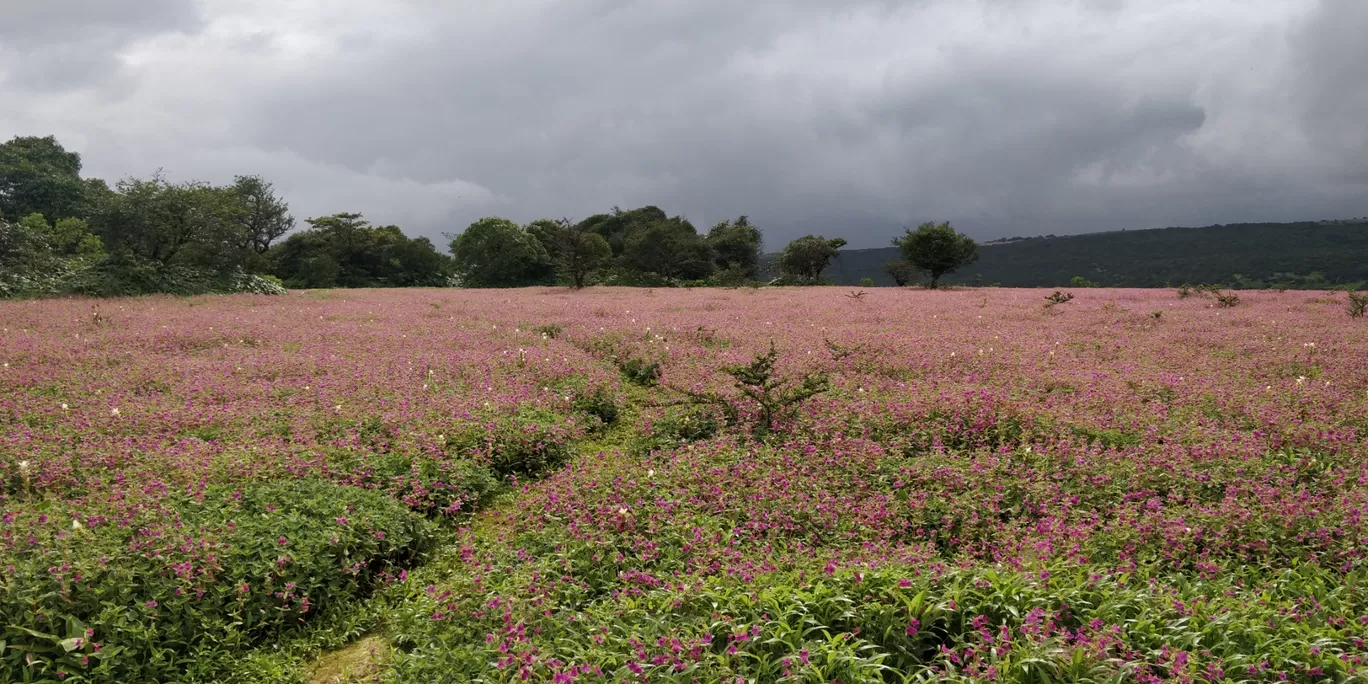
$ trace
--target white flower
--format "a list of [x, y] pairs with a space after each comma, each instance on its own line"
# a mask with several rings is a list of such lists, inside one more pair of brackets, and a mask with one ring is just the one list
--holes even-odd
[[334, 410], [336, 411], [340, 411], [342, 409], [342, 405], [340, 404], [338, 404], [334, 406]]
[[72, 530], [79, 530], [84, 526], [76, 519], [72, 519]]
[[62, 410], [68, 410], [69, 408], [68, 404], [63, 402], [60, 406]]
[[618, 514], [621, 516], [627, 516], [629, 512], [627, 508], [625, 507], [620, 507], [618, 510]]
[[30, 464], [28, 460], [22, 460], [18, 462], [18, 466], [22, 469], [27, 469]]
[[121, 410], [116, 407], [111, 409], [110, 413], [112, 416], [116, 416], [120, 415], [120, 411]]
[[1299, 376], [1295, 379], [1297, 384], [1304, 384], [1307, 378], [1304, 376]]
[[654, 476], [654, 472], [656, 472], [652, 469], [649, 469], [647, 474], [648, 478]]

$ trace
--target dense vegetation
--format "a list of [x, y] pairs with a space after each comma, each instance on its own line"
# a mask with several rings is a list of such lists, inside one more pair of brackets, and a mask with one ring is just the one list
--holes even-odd
[[1079, 289], [1068, 292], [996, 289], [852, 295], [833, 289], [319, 290], [285, 295], [0, 302], [7, 340], [0, 350], [0, 640], [0, 681], [326, 682], [336, 675], [391, 682], [726, 682], [1361, 681], [1367, 668], [1368, 330], [1346, 294]]
[[[978, 261], [945, 277], [948, 283], [966, 285], [1000, 285], [1006, 287], [1061, 287], [1079, 284], [1075, 278], [1100, 287], [1175, 287], [1184, 283], [1212, 283], [1240, 289], [1285, 287], [1293, 289], [1326, 289], [1368, 283], [1368, 219], [1354, 221], [1242, 224], [1097, 233], [1072, 236], [1049, 236], [1012, 239], [980, 245]], [[822, 275], [833, 283], [853, 286], [868, 277], [880, 285], [898, 284], [885, 265], [904, 256], [897, 248], [846, 250]]]

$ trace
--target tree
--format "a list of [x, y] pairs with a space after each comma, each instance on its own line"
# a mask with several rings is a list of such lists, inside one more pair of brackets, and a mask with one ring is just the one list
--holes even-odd
[[561, 233], [569, 224], [567, 218], [559, 221], [551, 219], [538, 219], [526, 225], [524, 230], [538, 240], [554, 263], [557, 260]]
[[275, 194], [273, 185], [259, 176], [236, 176], [233, 191], [242, 208], [237, 220], [242, 248], [251, 250], [257, 254], [265, 254], [274, 242], [294, 228], [296, 220], [290, 215], [288, 204]]
[[917, 271], [915, 267], [906, 261], [900, 260], [893, 260], [885, 263], [883, 269], [888, 275], [892, 277], [898, 287], [903, 287], [915, 280]]
[[450, 249], [455, 259], [455, 267], [466, 287], [517, 287], [550, 283], [553, 279], [554, 267], [549, 255], [538, 239], [510, 220], [496, 217], [487, 217], [475, 221], [463, 232], [452, 239]]
[[841, 238], [827, 239], [821, 236], [806, 235], [791, 242], [780, 252], [777, 261], [781, 276], [787, 279], [807, 284], [820, 282], [822, 273], [838, 255], [840, 249], [846, 245], [846, 241]]
[[628, 269], [644, 274], [655, 274], [668, 280], [701, 280], [710, 276], [716, 269], [714, 250], [686, 219], [675, 217], [654, 222], [633, 231], [626, 243], [620, 262]]
[[719, 270], [732, 272], [747, 279], [757, 278], [762, 240], [761, 232], [749, 222], [748, 217], [743, 215], [732, 221], [719, 222], [710, 229], [706, 239], [716, 254], [716, 262]]
[[936, 289], [942, 276], [978, 259], [978, 244], [971, 238], [956, 232], [947, 221], [939, 224], [928, 222], [920, 225], [916, 230], [906, 229], [903, 236], [892, 241], [900, 249], [905, 261], [930, 275], [929, 288]]
[[291, 235], [270, 249], [268, 257], [273, 273], [293, 288], [444, 286], [453, 269], [450, 259], [437, 251], [432, 242], [424, 237], [409, 239], [397, 225], [373, 226], [358, 213], [342, 213], [306, 220], [309, 229]]
[[197, 182], [171, 184], [159, 174], [150, 179], [125, 179], [118, 183], [114, 192], [103, 201], [92, 216], [93, 226], [111, 252], [126, 252], [137, 258], [165, 266], [173, 264], [224, 271], [242, 268], [246, 254], [237, 237], [238, 219], [241, 209], [231, 188], [216, 187]]
[[628, 242], [636, 235], [649, 226], [669, 220], [665, 212], [656, 206], [650, 205], [632, 210], [623, 210], [615, 206], [611, 213], [594, 215], [581, 221], [579, 225], [603, 236], [610, 245], [615, 256], [622, 256], [626, 251]]
[[0, 146], [0, 218], [16, 221], [35, 213], [43, 214], [47, 219], [55, 221], [85, 214], [86, 187], [80, 177], [81, 161], [79, 154], [66, 151], [53, 136], [41, 137], [16, 137]]
[[570, 225], [568, 221], [562, 221], [556, 236], [556, 261], [559, 272], [576, 289], [584, 288], [588, 275], [608, 264], [612, 257], [612, 249], [606, 240], [599, 234]]

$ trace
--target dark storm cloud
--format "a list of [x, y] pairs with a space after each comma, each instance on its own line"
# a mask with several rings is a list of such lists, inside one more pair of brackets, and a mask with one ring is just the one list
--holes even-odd
[[[1357, 0], [1212, 0], [1209, 4], [1167, 0], [918, 0], [914, 1], [506, 0], [498, 3], [206, 0], [99, 6], [82, 32], [109, 36], [115, 55], [95, 50], [90, 75], [113, 63], [138, 76], [115, 107], [79, 113], [41, 99], [9, 117], [0, 109], [0, 134], [48, 126], [83, 139], [87, 158], [106, 171], [145, 173], [158, 166], [211, 180], [251, 171], [273, 177], [303, 215], [354, 209], [434, 237], [491, 212], [525, 220], [654, 203], [702, 224], [745, 213], [765, 227], [771, 248], [805, 231], [847, 236], [855, 246], [881, 246], [903, 224], [944, 217], [980, 236], [1368, 214], [1364, 29], [1368, 29], [1368, 5]], [[42, 10], [21, 21], [46, 50], [69, 50], [56, 13]]]
[[200, 26], [199, 14], [193, 3], [182, 0], [5, 0], [0, 11], [0, 54], [6, 53], [14, 68], [4, 70], [9, 87], [37, 90], [54, 90], [90, 84], [115, 76], [118, 69], [117, 54], [132, 41], [169, 31], [194, 30]]

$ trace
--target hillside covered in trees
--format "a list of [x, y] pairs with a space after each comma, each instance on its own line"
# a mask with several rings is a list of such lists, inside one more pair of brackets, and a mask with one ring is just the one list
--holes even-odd
[[[1234, 288], [1285, 287], [1322, 288], [1368, 282], [1368, 218], [1354, 220], [1292, 223], [1257, 223], [1094, 233], [1080, 235], [1015, 238], [980, 244], [978, 261], [945, 277], [948, 284], [996, 284], [1007, 287], [1061, 287], [1086, 283], [1104, 287], [1162, 287], [1182, 284], [1219, 283]], [[822, 275], [835, 284], [857, 285], [866, 277], [878, 285], [894, 286], [893, 278], [884, 270], [885, 264], [900, 257], [897, 247], [843, 251]], [[773, 262], [773, 255], [765, 255], [766, 267]]]

